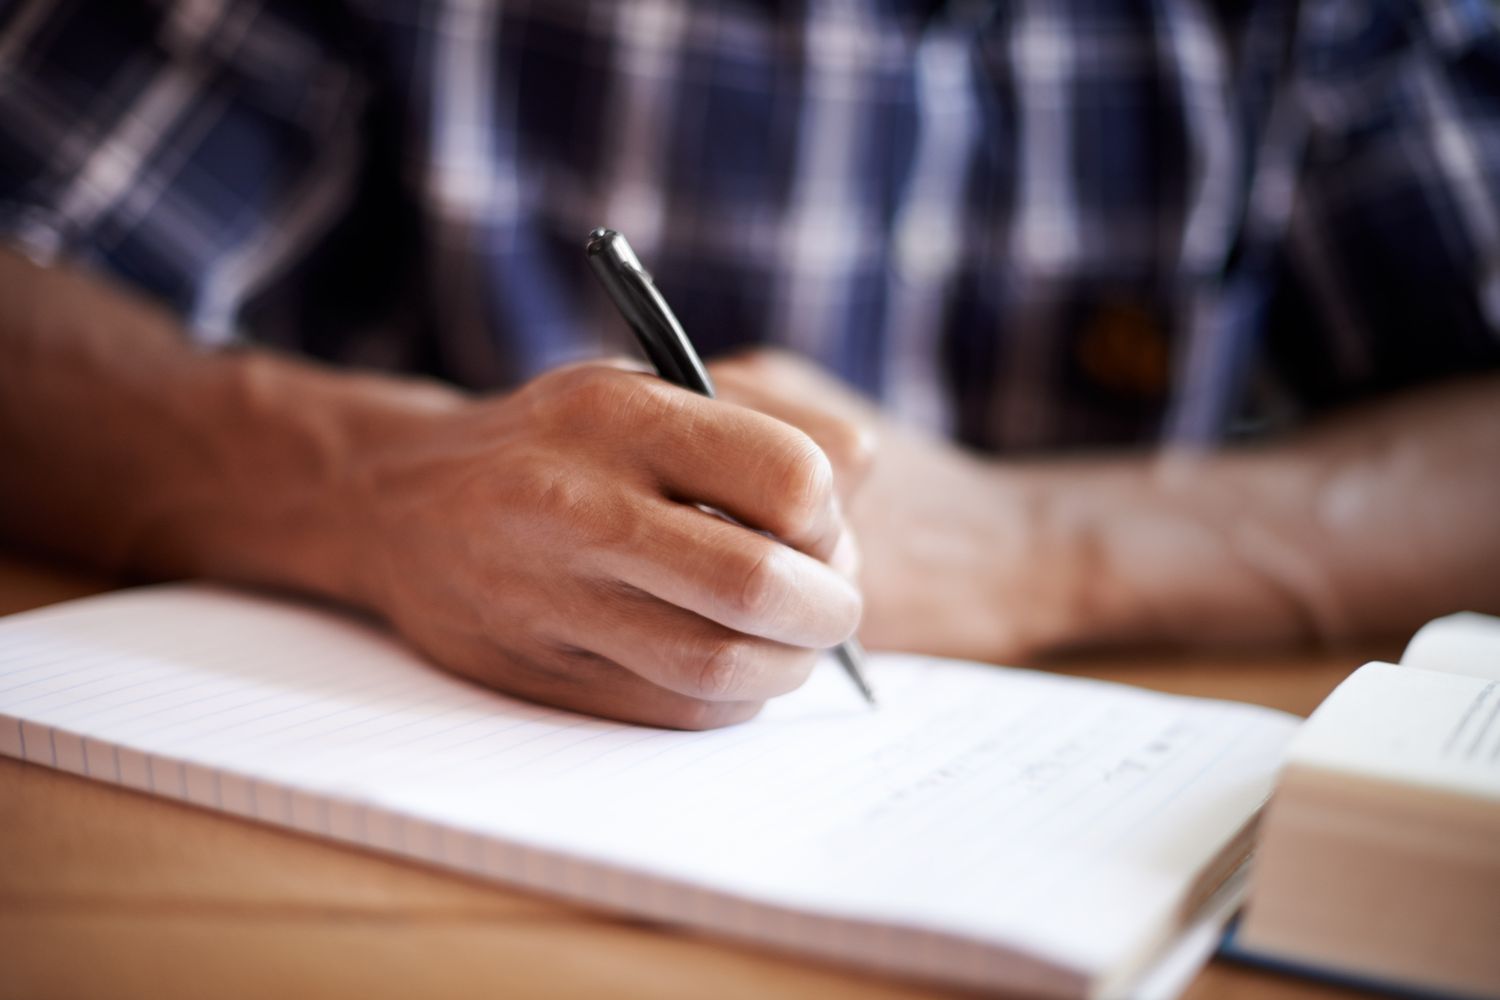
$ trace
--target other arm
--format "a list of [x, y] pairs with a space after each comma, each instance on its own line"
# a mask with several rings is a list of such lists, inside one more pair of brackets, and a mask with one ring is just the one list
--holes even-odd
[[876, 462], [850, 513], [864, 553], [865, 641], [872, 645], [1007, 662], [1068, 647], [1152, 643], [1248, 643], [1406, 634], [1433, 616], [1464, 608], [1500, 613], [1500, 375], [1441, 383], [1348, 411], [1279, 440], [1216, 452], [1009, 462], [982, 457], [889, 423], [835, 381], [787, 355], [756, 355], [719, 365], [714, 374], [726, 394], [819, 433], [818, 414], [797, 408], [802, 398], [832, 403], [844, 419], [861, 421], [879, 440]]

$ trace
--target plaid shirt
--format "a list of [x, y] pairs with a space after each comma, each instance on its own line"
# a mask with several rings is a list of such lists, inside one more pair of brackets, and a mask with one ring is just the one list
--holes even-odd
[[588, 230], [604, 223], [626, 232], [706, 355], [758, 342], [787, 345], [825, 364], [912, 419], [984, 448], [1020, 450], [1167, 440], [1209, 442], [1372, 393], [1500, 362], [1500, 26], [1485, 0], [806, 0], [425, 0], [108, 2], [0, 0], [0, 230], [33, 257], [79, 259], [166, 301], [205, 343], [245, 336], [344, 363], [429, 373], [477, 388], [506, 386], [562, 361], [628, 347], [626, 332], [590, 279], [580, 247]]

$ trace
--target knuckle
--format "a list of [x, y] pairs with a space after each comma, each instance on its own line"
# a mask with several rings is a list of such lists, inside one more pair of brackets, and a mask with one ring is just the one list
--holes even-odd
[[753, 559], [733, 578], [738, 581], [727, 597], [732, 610], [745, 620], [760, 620], [774, 613], [785, 598], [786, 588], [781, 554], [773, 543], [767, 543]]
[[875, 434], [872, 430], [851, 421], [837, 420], [830, 424], [824, 443], [824, 447], [833, 465], [845, 474], [861, 477], [868, 471], [874, 460], [876, 448]]
[[[552, 572], [566, 572], [602, 552], [633, 552], [649, 532], [637, 507], [610, 482], [555, 461], [536, 459], [520, 463], [508, 471], [503, 518], [504, 529], [511, 540], [524, 539], [528, 546], [544, 544], [552, 546]], [[518, 573], [517, 566], [500, 567], [500, 571], [513, 579]]]
[[696, 687], [703, 697], [714, 700], [721, 700], [731, 697], [744, 688], [753, 669], [754, 653], [753, 643], [747, 637], [729, 636], [713, 644], [701, 658], [697, 668]]
[[616, 370], [589, 366], [575, 369], [563, 386], [561, 402], [572, 420], [593, 423], [607, 421], [622, 407], [627, 391], [625, 385], [628, 376]]
[[548, 414], [565, 427], [582, 430], [618, 427], [620, 422], [668, 416], [680, 403], [665, 382], [608, 365], [576, 365], [556, 371], [549, 376], [551, 391], [545, 394], [551, 408]]
[[583, 363], [566, 365], [549, 370], [537, 378], [533, 384], [543, 394], [566, 398], [603, 379], [605, 374], [603, 367], [592, 364]]
[[773, 533], [784, 538], [803, 538], [816, 529], [828, 510], [833, 496], [834, 477], [832, 465], [827, 455], [805, 434], [795, 431], [796, 437], [785, 450], [779, 462], [780, 467], [774, 479], [777, 490], [773, 516], [776, 523], [767, 526]]
[[567, 430], [588, 419], [592, 414], [587, 411], [604, 406], [607, 398], [612, 392], [612, 380], [606, 370], [594, 365], [570, 365], [545, 373], [528, 386], [532, 415], [545, 425], [558, 425]]
[[519, 464], [512, 471], [511, 481], [528, 499], [533, 512], [544, 520], [563, 519], [571, 520], [584, 515], [591, 502], [591, 491], [581, 477], [570, 474], [569, 470], [557, 463], [539, 460]]

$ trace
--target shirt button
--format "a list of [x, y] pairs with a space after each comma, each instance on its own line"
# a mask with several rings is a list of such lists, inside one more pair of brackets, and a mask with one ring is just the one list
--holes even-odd
[[1162, 398], [1169, 386], [1171, 362], [1168, 342], [1153, 312], [1136, 301], [1114, 301], [1101, 304], [1084, 323], [1077, 341], [1076, 358], [1082, 372], [1099, 387], [1121, 396], [1146, 400]]

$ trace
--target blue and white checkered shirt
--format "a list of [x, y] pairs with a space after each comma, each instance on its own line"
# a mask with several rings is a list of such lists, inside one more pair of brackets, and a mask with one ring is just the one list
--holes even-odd
[[625, 231], [706, 355], [760, 342], [789, 346], [824, 363], [908, 417], [981, 447], [1015, 451], [1171, 440], [1207, 442], [1377, 392], [1500, 363], [1500, 16], [1486, 0], [506, 0], [184, 1], [0, 0], [0, 231], [34, 257], [82, 260], [167, 302], [206, 343], [244, 336], [345, 363], [424, 372], [476, 387], [503, 387], [563, 361], [629, 346], [582, 257], [584, 235], [601, 223]]

